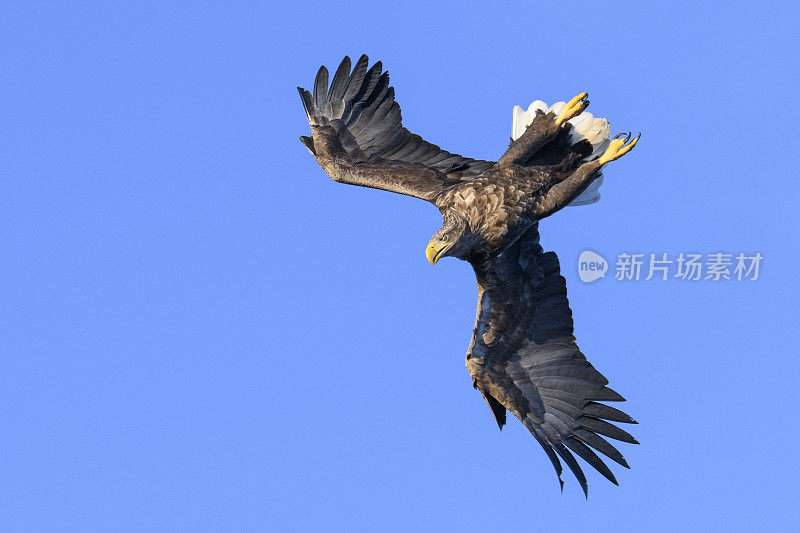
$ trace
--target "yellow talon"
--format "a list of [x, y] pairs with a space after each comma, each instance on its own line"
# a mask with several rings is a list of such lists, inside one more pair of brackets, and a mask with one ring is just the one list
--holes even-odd
[[627, 144], [631, 137], [629, 132], [623, 140], [622, 136], [626, 134], [618, 134], [610, 143], [604, 154], [600, 157], [599, 162], [602, 165], [615, 160], [621, 157], [630, 151], [637, 143], [641, 135], [641, 133]]
[[588, 93], [584, 92], [571, 99], [561, 110], [556, 120], [556, 124], [560, 126], [563, 123], [578, 115], [586, 109], [590, 103], [588, 99]]

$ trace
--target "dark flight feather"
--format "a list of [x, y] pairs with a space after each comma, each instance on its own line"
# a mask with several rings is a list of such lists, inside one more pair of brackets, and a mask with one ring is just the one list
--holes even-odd
[[637, 424], [636, 420], [625, 413], [612, 407], [594, 402], [591, 402], [583, 408], [583, 415], [591, 417], [604, 419], [619, 422], [626, 423]]
[[613, 439], [633, 444], [638, 444], [638, 441], [625, 431], [603, 420], [588, 417], [584, 417], [579, 420], [580, 425], [586, 429]]
[[572, 435], [626, 468], [630, 468], [620, 452], [604, 439], [596, 434], [586, 429], [580, 428], [574, 430]]
[[322, 109], [323, 104], [326, 100], [328, 79], [328, 71], [326, 67], [322, 66], [317, 73], [314, 84], [314, 104], [318, 109]]
[[565, 445], [578, 455], [610, 481], [615, 485], [619, 485], [612, 472], [594, 452], [580, 441], [573, 437], [569, 437], [564, 440]]

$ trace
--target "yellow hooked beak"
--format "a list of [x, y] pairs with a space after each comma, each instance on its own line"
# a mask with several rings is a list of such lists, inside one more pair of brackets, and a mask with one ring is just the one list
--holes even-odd
[[431, 263], [435, 265], [443, 253], [450, 248], [448, 244], [442, 241], [436, 240], [432, 240], [429, 244], [426, 249], [426, 257]]

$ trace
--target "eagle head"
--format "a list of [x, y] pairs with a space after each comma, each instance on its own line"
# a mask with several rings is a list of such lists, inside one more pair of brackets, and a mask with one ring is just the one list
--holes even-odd
[[450, 256], [460, 257], [467, 254], [472, 245], [471, 231], [465, 218], [458, 214], [452, 211], [448, 211], [443, 216], [443, 225], [432, 237], [426, 249], [426, 257], [432, 264], [436, 264], [441, 257]]

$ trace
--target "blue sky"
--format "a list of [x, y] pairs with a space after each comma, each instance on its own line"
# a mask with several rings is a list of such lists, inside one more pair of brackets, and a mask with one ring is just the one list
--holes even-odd
[[[568, 5], [407, 1], [269, 5], [265, 3], [5, 3], [0, 10], [0, 247], [0, 527], [6, 531], [531, 530], [655, 531], [776, 529], [797, 522], [796, 354], [798, 146], [796, 6], [685, 3]], [[449, 258], [432, 268], [423, 249], [442, 219], [425, 201], [331, 183], [296, 138], [309, 130], [294, 86], [311, 87], [316, 69], [365, 52], [388, 67], [409, 129], [452, 151], [492, 160], [507, 146], [513, 104], [561, 100], [589, 90], [593, 113], [610, 118], [614, 131], [642, 130], [642, 140], [630, 155], [608, 167], [600, 204], [562, 211], [542, 223], [542, 244], [560, 255], [582, 350], [628, 401], [623, 407], [641, 423], [632, 428], [641, 446], [620, 445], [633, 469], [615, 468], [620, 488], [589, 471], [589, 501], [569, 475], [562, 495], [544, 453], [514, 419], [501, 433], [463, 366], [475, 311], [476, 284], [470, 266]], [[602, 281], [584, 285], [577, 277], [577, 256], [587, 248], [612, 259], [618, 252], [760, 252], [765, 258], [756, 282]]]

